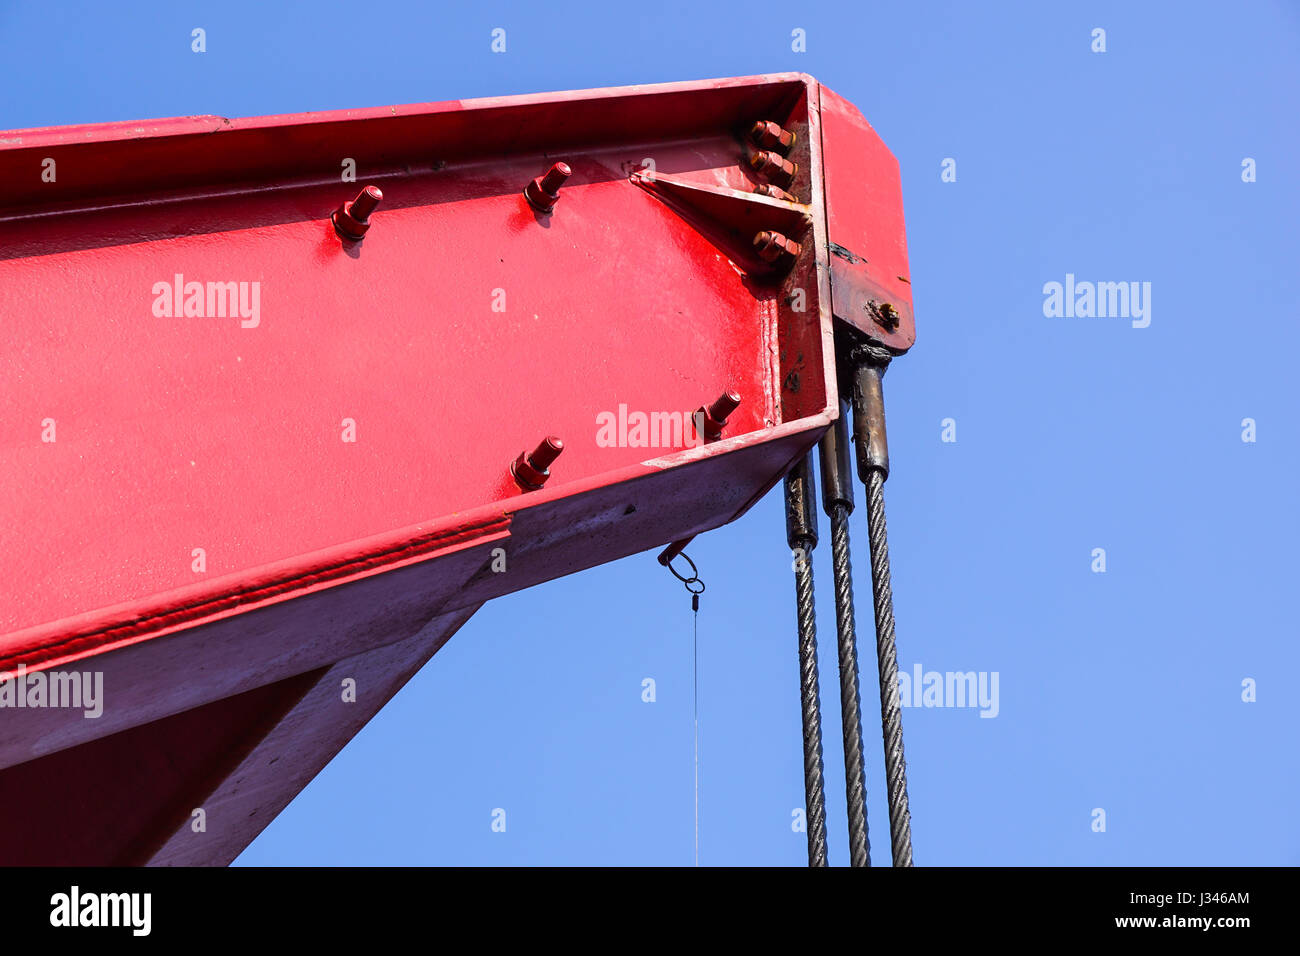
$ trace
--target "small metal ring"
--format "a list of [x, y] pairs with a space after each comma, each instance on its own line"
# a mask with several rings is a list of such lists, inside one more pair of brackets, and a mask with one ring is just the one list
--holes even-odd
[[[702, 594], [705, 589], [705, 585], [703, 581], [697, 577], [684, 580], [684, 584], [687, 590], [694, 595]], [[693, 588], [691, 584], [699, 584], [698, 589]]]
[[[672, 560], [666, 565], [670, 571], [677, 579], [688, 585], [690, 581], [698, 581], [698, 571], [692, 560], [683, 551], [674, 556]], [[690, 566], [692, 573], [690, 578], [685, 577], [678, 572], [672, 565], [672, 561], [675, 561], [677, 557], [683, 558]]]

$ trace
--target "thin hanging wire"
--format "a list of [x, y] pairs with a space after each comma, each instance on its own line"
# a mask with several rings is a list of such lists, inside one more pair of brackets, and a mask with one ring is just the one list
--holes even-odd
[[700, 799], [699, 723], [698, 710], [698, 613], [699, 603], [698, 594], [692, 593], [692, 601], [694, 625], [693, 630], [693, 711], [694, 733], [694, 783], [695, 823], [695, 866], [699, 867], [700, 853], [699, 805]]
[[[699, 867], [700, 855], [700, 836], [699, 815], [700, 793], [699, 726], [698, 695], [698, 626], [699, 596], [705, 589], [705, 584], [699, 577], [695, 563], [682, 551], [673, 552], [673, 548], [660, 556], [660, 561], [684, 586], [691, 595], [693, 618], [693, 738], [694, 794], [695, 867]], [[687, 576], [677, 571], [671, 564], [677, 557], [681, 557], [690, 567], [691, 574]]]

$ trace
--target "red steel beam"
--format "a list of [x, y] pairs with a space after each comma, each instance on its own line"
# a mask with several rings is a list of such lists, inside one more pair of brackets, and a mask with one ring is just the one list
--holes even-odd
[[[0, 309], [11, 339], [0, 369], [0, 578], [9, 583], [0, 612], [0, 814], [40, 822], [41, 842], [7, 842], [0, 863], [228, 863], [485, 600], [716, 527], [741, 515], [819, 438], [838, 413], [831, 316], [902, 352], [914, 336], [897, 163], [856, 110], [805, 74], [780, 75], [237, 120], [206, 116], [0, 134]], [[101, 687], [102, 713], [30, 704], [37, 684], [69, 686]], [[691, 419], [727, 390], [741, 398], [724, 423]], [[527, 455], [549, 434], [564, 445], [545, 475]]]

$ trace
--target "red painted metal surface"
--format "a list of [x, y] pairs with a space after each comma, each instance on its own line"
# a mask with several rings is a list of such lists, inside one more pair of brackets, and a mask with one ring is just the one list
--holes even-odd
[[[745, 512], [822, 433], [837, 413], [831, 304], [888, 295], [907, 325], [877, 337], [898, 349], [912, 327], [906, 263], [896, 164], [855, 111], [835, 97], [833, 127], [824, 126], [829, 92], [804, 75], [783, 75], [242, 120], [205, 117], [0, 134], [0, 306], [10, 343], [0, 363], [0, 580], [0, 673], [102, 674], [103, 715], [38, 706], [0, 711], [0, 814], [56, 814], [70, 768], [107, 796], [52, 846], [0, 850], [0, 861], [223, 863], [233, 858], [484, 600], [713, 528]], [[188, 742], [208, 758], [135, 765], [113, 755]], [[337, 707], [339, 675], [363, 671], [380, 690], [359, 706]], [[219, 811], [223, 824], [195, 834], [187, 816], [194, 806]], [[842, 277], [834, 249], [865, 259]], [[715, 400], [731, 389], [742, 399], [727, 415]], [[780, 154], [781, 164], [752, 159], [761, 148]], [[669, 433], [638, 431], [641, 414]]]
[[915, 333], [898, 162], [856, 108], [823, 85], [819, 90], [823, 136], [828, 143], [824, 166], [827, 220], [831, 250], [831, 266], [834, 314], [871, 338], [900, 353], [909, 349], [915, 340]]

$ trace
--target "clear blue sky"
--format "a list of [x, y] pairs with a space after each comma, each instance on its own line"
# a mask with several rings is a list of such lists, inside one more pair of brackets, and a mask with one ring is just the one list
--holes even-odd
[[[713, 3], [547, 4], [4, 3], [0, 44], [9, 80], [0, 127], [13, 128], [203, 113], [242, 116], [796, 70], [810, 73], [859, 106], [901, 161], [919, 342], [885, 380], [894, 472], [887, 487], [902, 668], [999, 673], [998, 717], [952, 707], [904, 711], [918, 864], [1300, 864], [1296, 594], [1300, 249], [1300, 7], [1292, 3]], [[241, 856], [244, 864], [690, 864], [693, 840], [690, 610], [685, 594], [648, 552], [487, 605]], [[803, 804], [792, 579], [778, 492], [690, 549], [708, 586], [700, 612], [703, 864], [803, 864], [805, 836], [791, 831], [791, 810]], [[817, 570], [832, 863], [847, 862], [828, 548]], [[1043, 284], [1078, 280], [1151, 282], [1151, 321], [1044, 317]], [[870, 626], [862, 628], [873, 860], [889, 862]], [[856, 513], [855, 560], [861, 617], [869, 623], [865, 517]], [[207, 53], [190, 53], [191, 28], [207, 30]], [[492, 28], [507, 29], [507, 53], [490, 53]], [[641, 702], [642, 678], [657, 680], [657, 702]], [[506, 833], [489, 828], [495, 807], [507, 809]], [[957, 182], [941, 182], [943, 159], [956, 159]], [[941, 442], [942, 419], [955, 419], [957, 442]], [[807, 52], [791, 51], [792, 29], [806, 30]], [[1106, 29], [1106, 53], [1090, 51], [1095, 27]], [[1093, 548], [1106, 549], [1106, 573], [1092, 572]], [[1243, 158], [1256, 160], [1257, 182], [1242, 182]], [[1257, 441], [1242, 442], [1242, 419], [1256, 420]], [[1106, 810], [1106, 832], [1093, 832], [1093, 808]], [[1244, 679], [1257, 681], [1256, 702], [1242, 702]]]

